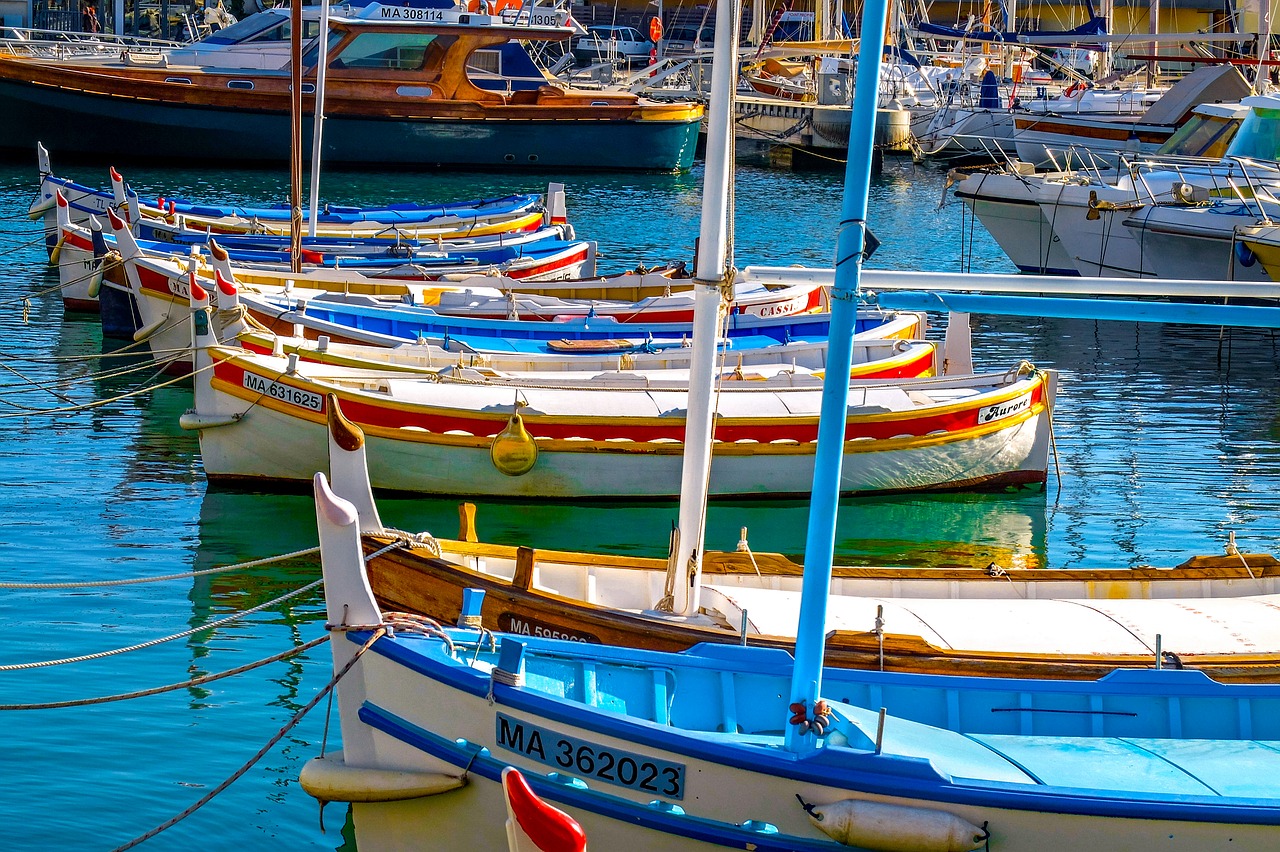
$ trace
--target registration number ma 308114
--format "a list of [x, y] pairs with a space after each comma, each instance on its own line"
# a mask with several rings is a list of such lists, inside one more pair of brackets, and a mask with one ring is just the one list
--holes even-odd
[[497, 746], [567, 773], [598, 780], [670, 799], [680, 800], [684, 797], [685, 771], [684, 765], [595, 744], [511, 718], [499, 712], [496, 716]]

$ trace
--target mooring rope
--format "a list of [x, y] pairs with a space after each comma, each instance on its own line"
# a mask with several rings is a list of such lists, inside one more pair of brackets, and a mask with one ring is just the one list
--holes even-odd
[[81, 582], [39, 583], [22, 583], [0, 582], [0, 589], [71, 589], [121, 586], [191, 578], [263, 566], [317, 553], [320, 549], [319, 546], [244, 562], [195, 571], [149, 577]]
[[271, 607], [315, 589], [322, 584], [323, 580], [319, 579], [260, 605], [224, 618], [198, 626], [182, 632], [121, 648], [63, 659], [0, 666], [0, 671], [11, 671], [32, 669], [100, 659], [151, 647], [213, 629], [238, 620], [246, 616]]
[[328, 636], [323, 636], [296, 647], [272, 656], [219, 673], [204, 675], [182, 682], [130, 692], [83, 699], [26, 704], [0, 704], [0, 711], [56, 709], [102, 704], [159, 694], [194, 687], [236, 675], [280, 661], [311, 649], [327, 640]]
[[387, 627], [380, 626], [375, 629], [373, 634], [353, 656], [307, 704], [303, 707], [254, 755], [228, 778], [196, 802], [179, 814], [148, 832], [116, 848], [111, 852], [124, 852], [155, 836], [186, 818], [202, 807], [226, 789], [251, 768], [283, 738], [285, 734], [299, 723], [305, 715], [330, 693], [342, 677], [346, 675], [367, 650], [387, 633]]
[[[158, 383], [92, 402], [51, 409], [41, 409], [25, 408], [13, 402], [1, 399], [1, 401], [15, 408], [22, 408], [21, 411], [0, 414], [0, 420], [39, 415], [50, 415], [71, 414], [79, 411], [95, 409], [114, 402], [118, 402], [190, 379], [204, 370], [210, 369], [217, 365], [219, 361]], [[181, 353], [161, 362], [157, 362], [161, 368], [166, 365], [181, 358]]]

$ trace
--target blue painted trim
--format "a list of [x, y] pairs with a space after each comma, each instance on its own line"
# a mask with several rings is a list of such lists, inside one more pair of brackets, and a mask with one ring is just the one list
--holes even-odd
[[[693, 732], [664, 727], [641, 720], [591, 710], [573, 702], [522, 689], [492, 683], [494, 702], [542, 718], [625, 741], [778, 778], [873, 794], [993, 808], [1107, 817], [1269, 825], [1280, 825], [1280, 803], [1266, 799], [1225, 798], [1217, 800], [1193, 796], [1168, 796], [1155, 800], [1131, 791], [1108, 791], [1072, 788], [1040, 788], [984, 780], [944, 779], [927, 760], [867, 753], [829, 746], [800, 757], [776, 748], [713, 741]], [[432, 658], [401, 646], [401, 640], [381, 640], [370, 649], [412, 670], [465, 693], [484, 697], [490, 691], [491, 679], [446, 658]], [[345, 634], [356, 644], [367, 640], [368, 634]], [[593, 645], [592, 655], [604, 649]]]
[[1030, 296], [971, 293], [899, 291], [879, 294], [878, 301], [881, 307], [910, 310], [953, 311], [984, 314], [1055, 317], [1132, 322], [1156, 322], [1198, 325], [1280, 328], [1280, 308], [1253, 306], [1088, 298], [1054, 298]]
[[1074, 268], [1050, 268], [1039, 266], [1030, 266], [1018, 265], [1019, 271], [1024, 273], [1050, 275], [1079, 277], [1080, 273], [1078, 269]]
[[[737, 849], [749, 848], [767, 852], [829, 852], [851, 848], [833, 841], [813, 840], [796, 836], [755, 831], [722, 821], [661, 810], [589, 787], [583, 788], [550, 781], [546, 776], [521, 766], [520, 771], [531, 787], [540, 797], [571, 808], [596, 814], [645, 829]], [[414, 748], [466, 771], [469, 776], [475, 775], [500, 784], [502, 768], [513, 764], [495, 758], [487, 748], [469, 749], [458, 741], [445, 739], [367, 702], [358, 712], [362, 722]]]

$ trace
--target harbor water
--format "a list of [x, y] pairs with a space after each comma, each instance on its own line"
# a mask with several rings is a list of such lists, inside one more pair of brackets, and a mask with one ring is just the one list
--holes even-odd
[[[322, 599], [317, 565], [313, 556], [195, 576], [189, 574], [313, 547], [317, 541], [311, 496], [208, 489], [196, 437], [177, 426], [192, 393], [103, 338], [95, 320], [64, 315], [37, 226], [24, 215], [37, 185], [34, 164], [0, 164], [0, 366], [0, 585], [0, 725], [6, 756], [0, 776], [0, 823], [12, 849], [114, 850], [179, 817], [242, 769], [330, 680], [330, 655], [324, 646], [260, 666], [251, 666], [323, 635]], [[1273, 332], [975, 316], [975, 359], [980, 369], [1012, 368], [1023, 359], [1061, 372], [1053, 467], [1044, 493], [846, 499], [841, 506], [836, 547], [841, 561], [864, 564], [1014, 566], [1053, 568], [1169, 566], [1197, 553], [1220, 553], [1232, 532], [1241, 551], [1280, 553], [1280, 343]], [[344, 847], [344, 805], [319, 809], [295, 780], [306, 760], [338, 744], [323, 701], [225, 789], [141, 846], [149, 850], [326, 850]], [[700, 208], [700, 168], [687, 175], [565, 175], [570, 218], [582, 237], [598, 240], [605, 270], [691, 258]], [[992, 241], [942, 200], [944, 172], [891, 160], [872, 186], [871, 227], [883, 244], [870, 265], [901, 269], [1014, 271]], [[744, 168], [736, 175], [735, 263], [830, 265], [842, 189], [840, 174], [774, 172]], [[675, 505], [488, 504], [478, 506], [478, 531], [485, 540], [663, 556]], [[325, 176], [322, 196], [344, 204], [462, 198], [544, 189], [547, 176], [340, 172]], [[746, 526], [751, 549], [800, 555], [808, 515], [804, 503], [729, 502], [711, 507], [707, 545], [732, 550]], [[139, 192], [231, 202], [287, 199], [287, 173], [130, 169], [126, 177]], [[457, 500], [382, 500], [383, 521], [398, 528], [453, 536], [457, 529]], [[123, 701], [93, 700], [188, 681], [242, 667], [246, 673]], [[106, 163], [59, 170], [85, 183], [106, 184]], [[62, 703], [76, 706], [32, 709], [24, 705]]]

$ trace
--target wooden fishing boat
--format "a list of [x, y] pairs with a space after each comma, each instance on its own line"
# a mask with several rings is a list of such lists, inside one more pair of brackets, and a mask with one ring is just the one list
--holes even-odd
[[[126, 186], [118, 170], [110, 169], [112, 190], [95, 189], [49, 173], [48, 154], [40, 147], [41, 182], [27, 215], [44, 223], [47, 246], [52, 250], [59, 237], [59, 214], [65, 212], [69, 222], [86, 226], [92, 216], [103, 220], [112, 209], [128, 222], [135, 238], [177, 243], [205, 242], [214, 234], [245, 245], [290, 239], [289, 220], [280, 206], [250, 207], [158, 197], [153, 204], [144, 203], [136, 192]], [[382, 207], [326, 206], [317, 212], [316, 234], [304, 237], [303, 247], [335, 241], [360, 241], [400, 251], [416, 245], [434, 243], [439, 251], [446, 240], [490, 245], [550, 226], [567, 226], [563, 184], [549, 184], [546, 196], [526, 194], [436, 204], [406, 203]], [[59, 194], [67, 203], [63, 212], [57, 202]], [[309, 214], [302, 217], [309, 224]]]
[[[346, 16], [332, 15], [326, 70], [322, 159], [327, 164], [566, 168], [684, 171], [691, 167], [702, 109], [698, 104], [654, 102], [627, 92], [563, 89], [550, 84], [507, 91], [478, 87], [466, 69], [475, 54], [518, 41], [563, 42], [573, 35], [567, 7], [538, 5], [486, 15], [448, 1], [434, 8], [369, 5]], [[165, 140], [162, 147], [147, 146], [149, 158], [167, 152], [172, 159], [272, 164], [290, 161], [289, 69], [233, 68], [134, 64], [118, 61], [56, 61], [31, 57], [0, 56], [0, 106], [9, 118], [0, 137], [0, 147], [28, 151], [39, 141], [60, 152], [125, 158], [138, 155], [137, 139]], [[304, 58], [307, 76], [313, 79], [319, 50], [313, 41]], [[308, 84], [307, 108], [313, 112], [314, 86]]]
[[[381, 849], [403, 848], [397, 840], [429, 832], [446, 844], [491, 847], [503, 836], [491, 821], [474, 819], [475, 808], [501, 807], [500, 772], [515, 765], [542, 796], [571, 815], [595, 842], [618, 848], [816, 850], [820, 849], [1070, 851], [1083, 839], [1098, 850], [1149, 848], [1270, 850], [1280, 839], [1279, 685], [1214, 683], [1199, 672], [1152, 666], [1085, 681], [919, 674], [838, 668], [821, 671], [821, 702], [789, 703], [786, 689], [798, 663], [777, 648], [703, 644], [675, 654], [490, 632], [476, 626], [491, 595], [472, 594], [458, 630], [381, 609], [362, 566], [356, 506], [334, 495], [318, 473], [316, 493], [334, 668], [347, 673], [336, 688], [344, 752], [328, 771], [357, 777], [373, 768], [396, 768], [446, 791], [465, 774], [468, 790], [383, 803], [352, 795], [357, 842]], [[799, 757], [784, 744], [798, 730], [810, 741]]]
[[[386, 326], [385, 317], [397, 320], [411, 341], [428, 334], [466, 333], [552, 340], [568, 336], [609, 338], [616, 330], [630, 326], [628, 333], [675, 337], [688, 332], [692, 298], [689, 294], [669, 293], [635, 302], [570, 300], [552, 295], [522, 294], [513, 288], [528, 286], [525, 279], [500, 279], [478, 274], [460, 281], [419, 283], [365, 275], [358, 269], [320, 268], [301, 274], [231, 265], [228, 253], [212, 247], [212, 262], [231, 283], [254, 288], [236, 297], [261, 324], [292, 330], [296, 320], [281, 317], [313, 306], [310, 314], [329, 321], [329, 325]], [[133, 309], [104, 311], [104, 332], [107, 317], [137, 311], [137, 330], [128, 333], [151, 338], [152, 349], [168, 356], [187, 345], [187, 276], [204, 256], [183, 258], [143, 256], [124, 221], [108, 210], [120, 252], [118, 273], [108, 280], [104, 301], [128, 295]], [[822, 304], [823, 285], [809, 281], [778, 289], [744, 282], [735, 286], [732, 325], [737, 333], [766, 332], [786, 325], [773, 326]], [[66, 273], [68, 287], [86, 278], [93, 280], [95, 264], [101, 269], [106, 245], [95, 248], [93, 234], [66, 224], [58, 264]], [[471, 309], [477, 301], [507, 306], [500, 320]], [[214, 293], [222, 290], [207, 276], [203, 285]], [[821, 314], [805, 322], [819, 331]], [[647, 274], [672, 284], [661, 272]], [[537, 276], [561, 274], [554, 268]], [[354, 342], [381, 342], [360, 339], [353, 330]], [[505, 283], [508, 289], [497, 290], [491, 285]]]
[[[836, 666], [937, 674], [1071, 678], [1098, 678], [1119, 667], [1148, 668], [1159, 655], [1165, 664], [1197, 669], [1224, 681], [1280, 681], [1280, 632], [1265, 628], [1280, 600], [1280, 562], [1267, 554], [1233, 554], [1195, 557], [1174, 568], [1083, 570], [974, 568], [922, 569], [833, 566], [825, 663]], [[695, 617], [677, 619], [657, 611], [674, 578], [666, 560], [542, 550], [476, 542], [472, 512], [466, 511], [457, 541], [384, 529], [372, 500], [362, 432], [330, 408], [329, 468], [333, 490], [356, 503], [370, 585], [380, 604], [392, 610], [418, 613], [445, 623], [458, 623], [468, 589], [483, 589], [487, 602], [480, 624], [499, 632], [677, 652], [703, 641], [790, 649], [803, 567], [779, 555], [744, 551], [703, 554], [699, 611]]]
[[[370, 435], [374, 487], [405, 492], [526, 497], [628, 499], [674, 497], [682, 463], [688, 383], [666, 384], [635, 379], [576, 387], [518, 386], [475, 378], [453, 384], [380, 371], [346, 370], [217, 346], [207, 322], [196, 334], [195, 406], [182, 423], [200, 432], [204, 469], [211, 480], [247, 482], [300, 481], [326, 464], [326, 414], [337, 404]], [[1047, 475], [1052, 376], [1027, 366], [994, 375], [858, 381], [846, 423], [844, 492], [851, 493], [1041, 487]], [[812, 472], [818, 386], [788, 372], [765, 381], [724, 383], [720, 392], [710, 491], [715, 497], [802, 495]], [[508, 464], [500, 449], [513, 429], [524, 437], [507, 449], [529, 462]]]
[[[1270, 850], [1280, 841], [1280, 732], [1266, 708], [1280, 699], [1277, 685], [1217, 684], [1197, 672], [1156, 670], [1117, 672], [1100, 681], [970, 678], [824, 668], [835, 512], [842, 472], [841, 425], [850, 391], [842, 381], [826, 383], [812, 497], [794, 657], [777, 649], [703, 644], [678, 655], [482, 631], [484, 597], [472, 594], [457, 628], [383, 613], [371, 590], [360, 538], [362, 510], [373, 503], [367, 488], [346, 498], [336, 495], [322, 472], [313, 479], [344, 754], [342, 764], [357, 772], [394, 767], [437, 782], [467, 777], [466, 791], [384, 804], [358, 799], [352, 811], [358, 844], [379, 849], [407, 848], [427, 833], [447, 846], [500, 846], [500, 830], [474, 814], [501, 808], [500, 771], [514, 764], [539, 792], [576, 819], [595, 843], [613, 848], [805, 850], [1001, 850], [1005, 852], [1215, 848]], [[865, 8], [853, 114], [862, 144], [852, 145], [844, 220], [864, 223], [886, 2], [871, 0]], [[841, 232], [833, 306], [832, 360], [844, 369], [849, 354], [837, 343], [851, 327], [864, 237], [861, 226]], [[697, 622], [701, 527], [687, 525], [683, 499], [667, 617], [679, 622]], [[727, 97], [736, 44], [734, 15], [718, 18], [707, 173], [729, 146]], [[1242, 633], [1275, 639], [1270, 624], [1230, 624]], [[997, 628], [989, 610], [976, 619], [976, 629]], [[690, 443], [701, 428], [690, 405]], [[1243, 599], [1215, 601], [1223, 614]]]

